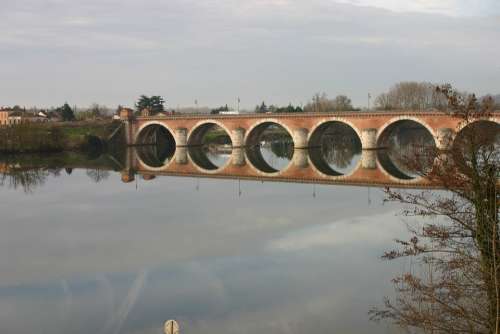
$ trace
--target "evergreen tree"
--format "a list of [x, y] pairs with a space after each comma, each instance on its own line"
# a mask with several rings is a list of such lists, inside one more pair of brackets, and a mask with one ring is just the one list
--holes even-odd
[[149, 97], [145, 95], [141, 95], [136, 103], [136, 109], [138, 113], [145, 109], [149, 109], [152, 114], [156, 114], [160, 112], [164, 111], [164, 103], [165, 103], [164, 99], [160, 96], [153, 96]]
[[68, 103], [65, 103], [64, 105], [56, 109], [56, 111], [61, 117], [63, 121], [73, 121], [76, 119], [75, 116], [73, 109], [70, 107]]

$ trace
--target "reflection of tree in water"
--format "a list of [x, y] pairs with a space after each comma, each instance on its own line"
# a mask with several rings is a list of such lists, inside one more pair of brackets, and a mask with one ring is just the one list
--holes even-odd
[[97, 183], [98, 183], [105, 180], [110, 176], [109, 171], [104, 170], [97, 168], [95, 169], [87, 169], [86, 171], [86, 175], [92, 180]]
[[347, 168], [351, 163], [355, 155], [360, 154], [362, 149], [361, 144], [355, 133], [346, 135], [336, 132], [331, 134], [327, 134], [322, 137], [321, 148], [322, 155], [326, 162], [340, 168]]
[[434, 141], [430, 133], [425, 128], [421, 127], [413, 127], [413, 128], [401, 126], [396, 128], [392, 131], [390, 133], [387, 138], [387, 144], [388, 148], [396, 148], [406, 150], [406, 151], [427, 148], [434, 143]]
[[[492, 162], [500, 164], [500, 125], [496, 123], [488, 121], [479, 121], [468, 125], [458, 133], [453, 143], [452, 152], [454, 161], [462, 172], [469, 174], [475, 169], [480, 170], [484, 168], [485, 162]], [[477, 162], [476, 166], [471, 165], [471, 161]], [[498, 177], [500, 177], [500, 170], [498, 173]]]
[[289, 140], [275, 140], [270, 143], [270, 148], [273, 153], [279, 158], [283, 158], [289, 160], [291, 160], [293, 156], [293, 152], [294, 148], [293, 144], [294, 143]]
[[48, 177], [51, 173], [49, 171], [42, 169], [10, 169], [8, 173], [0, 173], [0, 186], [8, 186], [9, 188], [16, 189], [22, 188], [25, 193], [32, 193], [36, 187], [41, 186], [45, 183]]
[[379, 158], [384, 168], [392, 175], [402, 179], [412, 179], [430, 170], [432, 166], [432, 159], [428, 156], [432, 152], [431, 148], [435, 146], [434, 140], [431, 134], [424, 128], [418, 125], [411, 126], [404, 124], [391, 130], [383, 140], [384, 151], [379, 152]]

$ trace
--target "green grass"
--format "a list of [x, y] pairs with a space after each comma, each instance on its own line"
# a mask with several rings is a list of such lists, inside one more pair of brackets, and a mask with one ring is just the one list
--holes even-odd
[[0, 152], [7, 153], [40, 152], [49, 152], [69, 150], [80, 150], [88, 147], [89, 143], [88, 136], [94, 136], [106, 141], [109, 136], [120, 124], [116, 122], [104, 121], [98, 122], [63, 122], [65, 123], [26, 124], [10, 127], [6, 127], [0, 128]]

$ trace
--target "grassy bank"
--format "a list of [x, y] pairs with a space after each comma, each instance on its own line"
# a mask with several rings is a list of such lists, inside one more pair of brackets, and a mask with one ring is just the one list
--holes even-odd
[[106, 145], [107, 139], [120, 124], [119, 122], [103, 121], [96, 121], [92, 122], [79, 122], [47, 123], [41, 124], [31, 123], [5, 127], [0, 127], [0, 153], [8, 154], [17, 153], [34, 153], [38, 152], [43, 153], [49, 152], [78, 151], [93, 149], [97, 148], [102, 149], [102, 145]]

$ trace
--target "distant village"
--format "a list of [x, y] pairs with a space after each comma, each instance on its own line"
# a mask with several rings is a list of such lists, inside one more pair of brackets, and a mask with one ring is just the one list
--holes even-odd
[[0, 125], [12, 125], [26, 123], [40, 123], [52, 121], [61, 121], [61, 117], [57, 115], [49, 113], [45, 111], [31, 112], [27, 112], [23, 110], [4, 109], [0, 109]]

